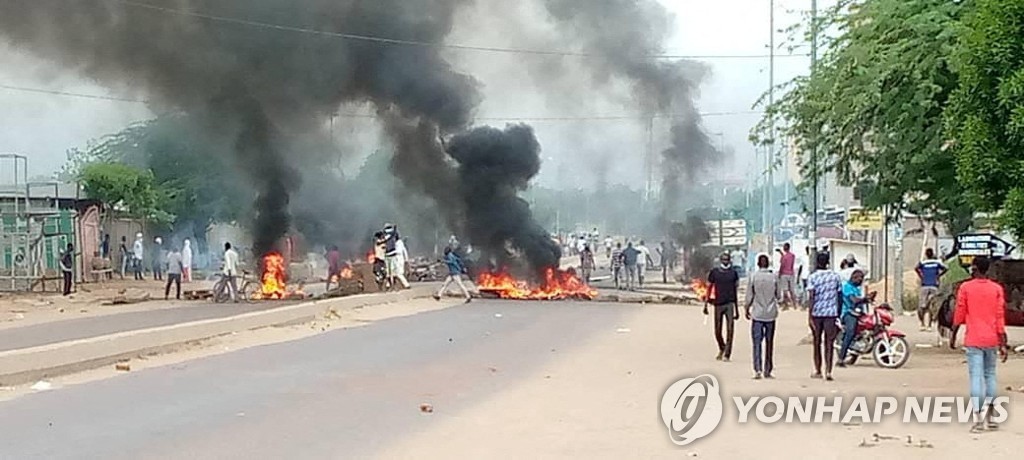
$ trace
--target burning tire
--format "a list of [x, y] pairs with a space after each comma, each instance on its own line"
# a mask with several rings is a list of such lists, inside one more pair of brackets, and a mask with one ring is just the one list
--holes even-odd
[[910, 354], [910, 346], [906, 339], [902, 337], [891, 337], [887, 340], [878, 340], [872, 350], [872, 355], [876, 364], [880, 367], [890, 369], [896, 369], [902, 367], [909, 360]]

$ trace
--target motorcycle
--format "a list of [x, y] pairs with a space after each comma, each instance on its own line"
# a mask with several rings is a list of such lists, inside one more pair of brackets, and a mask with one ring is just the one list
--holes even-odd
[[[911, 350], [905, 334], [899, 330], [889, 327], [894, 321], [894, 315], [891, 307], [887, 304], [881, 304], [858, 318], [856, 329], [856, 335], [847, 353], [846, 364], [853, 365], [861, 355], [871, 354], [875, 363], [880, 367], [890, 369], [897, 369], [906, 364], [909, 359]], [[843, 332], [836, 339], [835, 351], [838, 353], [842, 345]]]

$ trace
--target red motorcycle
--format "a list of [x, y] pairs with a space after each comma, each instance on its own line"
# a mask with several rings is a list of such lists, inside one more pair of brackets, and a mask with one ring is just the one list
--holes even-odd
[[[881, 304], [858, 318], [855, 337], [847, 353], [846, 364], [853, 365], [861, 355], [871, 354], [876, 364], [882, 368], [893, 369], [902, 367], [909, 359], [911, 350], [905, 334], [898, 330], [889, 327], [894, 321], [894, 315], [891, 307], [887, 304]], [[836, 340], [836, 353], [841, 349], [843, 333], [840, 333]]]

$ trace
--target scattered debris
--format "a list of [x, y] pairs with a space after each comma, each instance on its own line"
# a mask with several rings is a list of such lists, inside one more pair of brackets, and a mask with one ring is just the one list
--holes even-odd
[[37, 382], [30, 387], [32, 390], [39, 391], [46, 391], [52, 389], [52, 385], [50, 382], [43, 380]]
[[58, 311], [60, 313], [65, 313], [65, 308], [59, 308]]
[[870, 443], [865, 439], [862, 438], [862, 440], [858, 447], [874, 447], [878, 445], [875, 443]]
[[421, 413], [433, 413], [433, 407], [431, 404], [425, 403], [420, 404], [420, 409]]
[[244, 417], [245, 415], [245, 413], [243, 412], [240, 412], [236, 413], [236, 416], [239, 417]]
[[115, 370], [123, 372], [129, 372], [131, 369], [130, 364], [127, 362], [120, 362], [115, 364]]
[[695, 451], [691, 451], [687, 453], [688, 458], [689, 457], [698, 457], [699, 454]]
[[916, 444], [912, 445], [913, 447], [922, 448], [926, 448], [931, 449], [929, 448], [934, 448], [934, 445], [929, 442], [925, 440], [921, 440]]
[[1017, 353], [1024, 353], [1024, 345], [1020, 345], [1016, 347], [1015, 346], [1014, 351]]
[[874, 442], [885, 441], [897, 441], [901, 439], [899, 436], [886, 435], [882, 435], [878, 433], [874, 433], [872, 436]]
[[88, 313], [89, 310], [85, 309], [80, 309], [79, 313]]
[[496, 318], [501, 318], [504, 316], [500, 313], [497, 313], [493, 316]]
[[932, 344], [924, 343], [919, 343], [915, 344], [916, 349], [917, 348], [933, 348], [933, 346]]
[[492, 373], [497, 373], [498, 371], [498, 369], [494, 367], [489, 367], [488, 370]]
[[632, 331], [628, 328], [619, 328], [615, 331], [618, 333], [629, 333]]

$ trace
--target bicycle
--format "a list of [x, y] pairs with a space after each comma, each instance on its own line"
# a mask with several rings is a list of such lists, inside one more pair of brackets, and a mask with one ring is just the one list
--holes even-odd
[[[251, 277], [250, 271], [243, 271], [241, 276], [235, 278], [241, 282], [241, 286], [237, 293], [238, 299], [248, 302], [256, 300], [257, 295], [261, 292], [262, 286], [261, 282]], [[213, 288], [213, 296], [212, 298], [215, 303], [223, 303], [229, 301], [231, 297], [229, 282], [229, 277], [221, 273], [219, 280], [215, 284]]]

